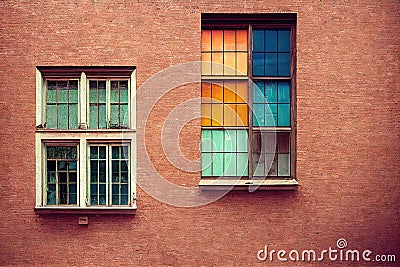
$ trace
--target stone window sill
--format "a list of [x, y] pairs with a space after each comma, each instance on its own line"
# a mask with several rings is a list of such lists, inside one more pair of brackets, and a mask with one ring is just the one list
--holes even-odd
[[221, 178], [219, 179], [201, 179], [199, 183], [200, 189], [205, 190], [248, 190], [253, 187], [257, 187], [257, 190], [296, 190], [299, 184], [295, 179], [277, 179], [271, 180], [273, 179], [257, 180], [232, 180]]

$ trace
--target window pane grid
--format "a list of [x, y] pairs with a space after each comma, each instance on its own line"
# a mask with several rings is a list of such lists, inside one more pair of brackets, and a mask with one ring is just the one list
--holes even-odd
[[89, 122], [89, 128], [107, 128], [107, 120], [106, 97], [106, 81], [89, 81], [89, 111], [90, 115]]

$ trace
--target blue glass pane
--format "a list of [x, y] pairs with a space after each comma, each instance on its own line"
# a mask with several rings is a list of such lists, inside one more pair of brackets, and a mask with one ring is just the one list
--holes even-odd
[[278, 102], [281, 103], [290, 103], [290, 83], [288, 82], [279, 82], [278, 87]]
[[290, 53], [279, 53], [278, 56], [278, 75], [281, 76], [290, 76]]
[[224, 153], [224, 176], [236, 176], [236, 154], [234, 153]]
[[263, 95], [264, 89], [264, 83], [262, 82], [257, 82], [253, 84], [253, 102], [256, 103], [264, 103], [264, 93]]
[[223, 152], [224, 136], [224, 132], [221, 130], [216, 130], [212, 131], [213, 151], [216, 152]]
[[256, 52], [264, 52], [264, 30], [253, 30], [253, 51]]
[[277, 53], [266, 53], [265, 56], [265, 75], [268, 76], [277, 76]]
[[267, 103], [276, 103], [277, 101], [277, 82], [271, 81], [273, 82], [266, 82], [265, 85], [265, 99]]
[[225, 130], [224, 133], [224, 152], [231, 152], [236, 151], [236, 142], [237, 144], [236, 130]]
[[212, 167], [212, 176], [222, 176], [223, 174], [223, 153], [214, 153], [214, 157]]
[[265, 64], [264, 53], [253, 53], [253, 75], [256, 76], [264, 76], [264, 66]]
[[266, 113], [266, 119], [265, 126], [276, 126], [277, 118], [277, 104], [268, 104], [270, 105], [265, 105]]
[[253, 107], [253, 125], [256, 126], [265, 126], [265, 105], [263, 104], [254, 104]]
[[265, 38], [266, 52], [277, 52], [277, 30], [266, 30], [265, 34]]
[[290, 104], [280, 104], [278, 108], [278, 115], [279, 113], [278, 122], [278, 126], [290, 126]]
[[279, 30], [278, 33], [278, 51], [281, 52], [290, 52], [290, 30], [288, 29], [286, 30]]
[[91, 184], [90, 187], [90, 191], [92, 195], [96, 195], [98, 192], [98, 188], [97, 184]]
[[237, 156], [237, 175], [240, 176], [248, 176], [248, 153], [238, 153]]
[[202, 153], [202, 176], [211, 176], [212, 174], [212, 153]]
[[237, 147], [236, 151], [239, 152], [247, 152], [248, 150], [248, 140], [247, 131], [245, 130], [237, 130]]

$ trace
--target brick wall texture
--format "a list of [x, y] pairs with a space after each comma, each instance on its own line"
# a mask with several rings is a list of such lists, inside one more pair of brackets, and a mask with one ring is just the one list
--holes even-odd
[[[91, 0], [75, 1], [71, 0], [49, 1], [1, 0], [0, 5], [0, 197], [0, 265], [35, 266], [89, 265], [166, 266], [328, 266], [338, 264], [345, 266], [372, 265], [361, 261], [356, 263], [323, 261], [317, 263], [266, 261], [257, 260], [257, 252], [267, 244], [272, 249], [325, 249], [336, 246], [336, 239], [345, 238], [352, 249], [368, 249], [377, 254], [397, 254], [397, 265], [400, 260], [400, 217], [399, 213], [400, 139], [400, 2], [393, 0], [315, 0], [293, 1], [224, 0], [220, 1], [174, 0], [152, 1]], [[297, 191], [284, 192], [274, 191], [255, 192], [235, 191], [210, 204], [193, 208], [180, 208], [157, 201], [138, 187], [137, 198], [138, 209], [135, 216], [113, 215], [89, 216], [89, 226], [78, 226], [78, 215], [54, 215], [40, 216], [35, 214], [35, 66], [137, 66], [137, 82], [138, 88], [153, 75], [170, 66], [200, 59], [201, 13], [297, 13], [297, 179], [300, 185]], [[146, 133], [147, 146], [152, 162], [167, 180], [179, 185], [195, 186], [201, 174], [182, 171], [174, 167], [163, 155], [160, 138], [163, 121], [175, 106], [188, 99], [200, 96], [200, 84], [177, 87], [162, 99], [148, 119]], [[179, 143], [183, 155], [192, 160], [199, 159], [200, 123], [198, 119], [185, 124], [179, 135]], [[139, 181], [146, 174], [143, 151], [139, 150], [137, 161]], [[144, 93], [137, 101], [138, 122], [146, 117], [140, 110], [150, 94]]]

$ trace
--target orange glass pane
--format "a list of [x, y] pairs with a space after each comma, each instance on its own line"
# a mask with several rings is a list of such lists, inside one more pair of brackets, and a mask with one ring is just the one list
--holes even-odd
[[201, 120], [201, 125], [204, 126], [211, 126], [211, 104], [203, 104], [201, 105], [202, 109]]
[[212, 107], [212, 126], [222, 126], [223, 124], [223, 104], [213, 104]]
[[235, 51], [235, 31], [233, 30], [224, 30], [224, 40], [223, 38], [224, 46], [224, 51]]
[[237, 122], [236, 104], [225, 104], [224, 107], [224, 122], [223, 126], [235, 126], [237, 125], [236, 120]]
[[211, 51], [211, 30], [202, 30], [202, 37], [201, 35], [202, 41], [202, 51]]
[[201, 90], [202, 102], [204, 103], [211, 102], [211, 83], [203, 82], [202, 81]]
[[248, 126], [248, 108], [247, 104], [238, 104], [237, 107], [238, 120], [237, 123], [238, 126]]
[[236, 102], [241, 103], [247, 103], [248, 99], [248, 91], [247, 87], [248, 85], [247, 81], [238, 81], [236, 85], [236, 92], [237, 98]]
[[212, 30], [212, 51], [223, 51], [223, 31], [221, 30]]
[[237, 75], [247, 75], [248, 67], [247, 69], [248, 64], [248, 60], [247, 53], [242, 52], [238, 52], [236, 53], [237, 59]]
[[236, 89], [235, 82], [225, 82], [224, 85], [224, 103], [236, 103], [236, 92], [235, 94]]
[[239, 51], [247, 51], [247, 30], [236, 30], [236, 50]]
[[212, 55], [212, 75], [223, 75], [223, 53], [221, 52], [213, 52]]
[[225, 52], [224, 55], [224, 75], [235, 75], [236, 73], [236, 61], [235, 52]]
[[202, 53], [202, 75], [211, 75], [211, 53]]
[[223, 89], [222, 84], [214, 83], [212, 83], [212, 101], [215, 102], [223, 102]]

